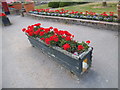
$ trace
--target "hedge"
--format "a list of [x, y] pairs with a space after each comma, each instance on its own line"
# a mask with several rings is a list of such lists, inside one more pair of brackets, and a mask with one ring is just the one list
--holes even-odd
[[48, 5], [48, 7], [56, 8], [61, 7], [68, 6], [76, 4], [81, 4], [90, 3], [88, 2], [49, 2]]
[[59, 5], [59, 7], [62, 7], [72, 5], [76, 3], [77, 2], [60, 2]]
[[57, 8], [59, 7], [59, 2], [49, 2], [48, 5], [48, 7]]

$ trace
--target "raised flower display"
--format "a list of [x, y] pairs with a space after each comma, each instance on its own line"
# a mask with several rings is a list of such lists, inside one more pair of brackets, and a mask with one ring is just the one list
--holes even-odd
[[42, 51], [47, 53], [49, 55], [57, 59], [58, 62], [66, 67], [72, 72], [78, 76], [84, 72], [88, 70], [88, 68], [90, 68], [92, 60], [91, 61], [92, 56], [92, 52], [93, 48], [89, 46], [90, 42], [89, 40], [84, 42], [83, 40], [81, 43], [80, 43], [74, 40], [74, 35], [73, 35], [67, 31], [59, 30], [56, 28], [51, 27], [47, 28], [42, 27], [40, 23], [36, 23], [38, 24], [31, 25], [26, 28], [23, 28], [22, 31], [25, 32], [28, 37], [28, 38], [32, 45], [41, 49], [42, 49]]
[[32, 13], [42, 15], [55, 16], [66, 17], [73, 18], [84, 19], [95, 20], [102, 21], [113, 22], [117, 22], [117, 16], [113, 14], [115, 13], [113, 12], [109, 12], [109, 14], [108, 14], [105, 12], [104, 12], [100, 14], [90, 11], [91, 12], [85, 11], [85, 12], [71, 11], [62, 9], [58, 10], [43, 9], [35, 9], [31, 11], [28, 13]]

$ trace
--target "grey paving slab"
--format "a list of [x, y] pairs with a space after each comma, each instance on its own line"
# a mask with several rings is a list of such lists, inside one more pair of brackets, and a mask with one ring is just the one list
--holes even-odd
[[[73, 25], [56, 22], [40, 20], [36, 20], [32, 18], [28, 17], [23, 17], [19, 16], [15, 15], [17, 16], [9, 16], [10, 20], [11, 20], [12, 24], [11, 26], [3, 27], [2, 32], [2, 61], [2, 71], [2, 87], [5, 88], [117, 88], [118, 86], [118, 32], [114, 31], [104, 30], [91, 28], [89, 27], [78, 25]], [[93, 60], [92, 67], [88, 73], [81, 77], [79, 81], [78, 81], [76, 77], [73, 77], [69, 71], [63, 68], [49, 57], [45, 55], [39, 50], [31, 46], [27, 38], [21, 30], [22, 28], [27, 27], [27, 26], [38, 22], [43, 24], [42, 25], [42, 26], [47, 27], [53, 26], [62, 30], [67, 30], [75, 35], [75, 40], [82, 41], [90, 40], [91, 44], [90, 45], [94, 47], [93, 56]]]

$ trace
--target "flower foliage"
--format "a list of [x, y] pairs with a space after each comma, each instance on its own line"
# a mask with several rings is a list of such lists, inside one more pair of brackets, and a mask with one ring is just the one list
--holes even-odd
[[88, 50], [89, 46], [88, 46], [90, 43], [90, 41], [86, 41], [86, 42], [83, 41], [80, 43], [74, 40], [73, 41], [74, 35], [73, 36], [70, 32], [62, 30], [58, 30], [58, 28], [54, 28], [52, 27], [46, 28], [42, 27], [40, 23], [36, 23], [38, 24], [31, 25], [26, 28], [23, 28], [22, 31], [24, 32], [29, 36], [36, 38], [38, 38], [43, 41], [48, 45], [53, 46], [57, 46], [71, 53], [76, 53], [74, 52], [81, 53], [87, 50]]

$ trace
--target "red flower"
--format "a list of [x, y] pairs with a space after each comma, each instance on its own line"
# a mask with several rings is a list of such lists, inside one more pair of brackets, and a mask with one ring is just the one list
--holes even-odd
[[59, 14], [63, 14], [63, 12], [59, 12]]
[[40, 36], [43, 36], [45, 33], [46, 32], [40, 32]]
[[50, 39], [48, 38], [46, 38], [45, 41], [46, 44], [50, 44]]
[[77, 11], [73, 13], [77, 14], [79, 12]]
[[29, 32], [29, 34], [28, 32], [29, 36], [33, 36], [33, 32]]
[[63, 11], [64, 11], [64, 9], [60, 9]]
[[58, 29], [56, 28], [54, 28], [54, 32], [58, 32]]
[[58, 36], [56, 35], [52, 35], [54, 36], [50, 36], [49, 38], [52, 42], [52, 40], [56, 42], [60, 41], [59, 40]]
[[31, 29], [29, 29], [25, 31], [26, 33], [33, 32], [35, 32]]
[[26, 29], [24, 28], [22, 29], [23, 33]]
[[55, 31], [56, 34], [60, 35], [64, 35], [65, 34], [64, 31], [60, 30], [61, 31]]
[[34, 30], [32, 29], [28, 29], [29, 32], [34, 32]]
[[32, 27], [30, 26], [27, 27], [28, 29]]
[[70, 36], [66, 36], [65, 40], [68, 41], [72, 40], [71, 39]]
[[64, 31], [66, 35], [71, 36], [71, 35], [68, 31]]
[[64, 31], [61, 30], [57, 33], [60, 35], [64, 35], [65, 34]]
[[78, 45], [78, 50], [81, 50], [85, 48], [81, 45]]
[[48, 28], [51, 29], [53, 29], [53, 27]]
[[106, 14], [106, 12], [103, 12], [103, 14]]
[[27, 30], [24, 32], [28, 33], [31, 31]]
[[59, 38], [55, 38], [54, 41], [57, 42], [59, 41]]
[[106, 14], [104, 14], [104, 16], [109, 16]]
[[42, 27], [38, 28], [41, 30], [44, 30], [44, 28]]
[[69, 10], [66, 10], [65, 13], [69, 12]]
[[62, 36], [62, 38], [65, 38], [65, 36]]
[[33, 29], [34, 28], [34, 24], [33, 26], [32, 24], [30, 28]]
[[55, 10], [55, 12], [61, 12], [59, 10]]
[[80, 14], [83, 14], [83, 12], [80, 12]]
[[50, 30], [50, 28], [44, 28], [45, 33], [48, 33]]
[[110, 14], [110, 16], [113, 16], [113, 14]]
[[65, 44], [62, 46], [64, 50], [68, 50], [70, 47], [70, 45], [69, 44]]
[[34, 26], [32, 25], [27, 27], [29, 29], [34, 29]]
[[37, 23], [37, 26], [40, 26], [41, 24], [42, 23]]
[[89, 44], [91, 42], [89, 40], [85, 42]]
[[74, 37], [74, 35], [71, 36]]
[[40, 26], [42, 24], [38, 23], [36, 24], [33, 25], [35, 26]]
[[41, 40], [45, 40], [45, 38], [40, 38]]
[[40, 32], [40, 30], [38, 30], [33, 33], [36, 35], [38, 35]]
[[0, 13], [0, 16], [6, 16], [6, 14], [2, 13]]

